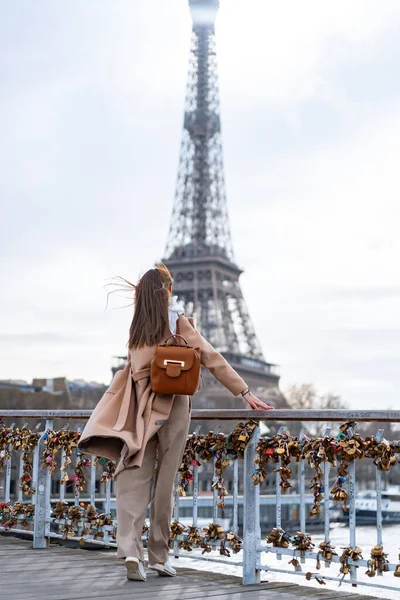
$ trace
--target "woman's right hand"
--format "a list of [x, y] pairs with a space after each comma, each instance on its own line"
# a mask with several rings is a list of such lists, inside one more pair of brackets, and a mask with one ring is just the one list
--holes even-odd
[[261, 409], [266, 410], [272, 410], [275, 408], [265, 403], [259, 399], [253, 394], [249, 392], [242, 396], [250, 405], [253, 410], [255, 410], [260, 411]]

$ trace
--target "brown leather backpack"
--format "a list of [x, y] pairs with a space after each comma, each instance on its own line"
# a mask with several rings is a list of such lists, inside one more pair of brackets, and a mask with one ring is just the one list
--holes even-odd
[[[199, 382], [200, 372], [200, 348], [194, 348], [188, 345], [186, 341], [182, 336], [176, 334], [168, 337], [164, 344], [157, 345], [154, 357], [151, 362], [150, 371], [150, 381], [152, 391], [159, 394], [193, 395], [197, 391]], [[176, 344], [172, 345], [167, 345], [169, 338], [174, 338]], [[182, 339], [185, 345], [177, 345], [177, 337]]]

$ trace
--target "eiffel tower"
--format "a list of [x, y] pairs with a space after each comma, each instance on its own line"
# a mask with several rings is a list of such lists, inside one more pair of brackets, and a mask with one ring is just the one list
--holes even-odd
[[[228, 219], [224, 177], [215, 36], [214, 25], [220, 0], [189, 0], [193, 24], [181, 149], [175, 199], [165, 254], [163, 261], [171, 271], [174, 282], [174, 292], [185, 307], [185, 314], [195, 318], [197, 328], [240, 374], [252, 390], [262, 399], [272, 401], [276, 407], [287, 407], [278, 387], [279, 377], [276, 365], [265, 361], [241, 291], [239, 280], [242, 270], [237, 266], [234, 256]], [[203, 375], [204, 387], [194, 397], [194, 407], [222, 408], [232, 406], [232, 398], [206, 370]]]

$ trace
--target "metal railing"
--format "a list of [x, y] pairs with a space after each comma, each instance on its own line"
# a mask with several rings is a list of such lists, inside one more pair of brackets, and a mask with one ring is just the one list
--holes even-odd
[[[176, 536], [171, 553], [175, 556], [193, 557], [199, 560], [225, 563], [242, 567], [244, 585], [260, 582], [261, 571], [301, 575], [312, 578], [342, 582], [343, 577], [301, 571], [301, 565], [310, 559], [320, 561], [321, 551], [307, 550], [271, 545], [261, 541], [260, 514], [260, 486], [255, 484], [252, 476], [258, 455], [257, 446], [262, 438], [258, 424], [246, 446], [243, 463], [243, 543], [240, 561], [186, 552], [179, 547], [179, 543], [186, 538], [184, 533]], [[0, 524], [0, 529], [32, 534], [34, 548], [45, 548], [51, 538], [66, 537], [54, 528], [66, 526], [66, 519], [53, 519], [51, 505], [51, 491], [52, 473], [42, 465], [42, 455], [45, 448], [46, 432], [53, 430], [53, 419], [78, 420], [78, 432], [82, 427], [82, 422], [92, 414], [90, 410], [5, 410], [0, 413], [0, 419], [35, 419], [41, 421], [37, 427], [41, 434], [32, 452], [32, 480], [29, 485], [37, 491], [26, 501], [34, 504], [34, 516], [16, 515], [11, 528]], [[313, 421], [333, 423], [357, 422], [380, 423], [400, 423], [400, 412], [394, 411], [314, 410], [278, 410], [261, 412], [234, 409], [230, 410], [192, 410], [192, 420], [227, 420], [235, 422], [247, 420], [297, 423], [301, 430], [295, 439], [301, 444], [307, 430], [301, 424]], [[348, 549], [355, 549], [357, 541], [356, 512], [356, 459], [348, 463]], [[295, 497], [299, 505], [300, 533], [306, 533], [308, 523], [306, 512], [306, 474], [312, 470], [303, 455], [299, 459], [298, 478], [298, 493]], [[80, 521], [77, 534], [70, 538], [100, 545], [115, 546], [115, 524], [97, 526], [97, 533], [101, 532], [101, 536], [94, 536], [84, 531], [84, 523]], [[323, 465], [323, 484], [322, 491], [324, 507], [323, 522], [324, 542], [330, 544], [331, 504], [329, 500], [330, 477], [330, 465], [327, 460]], [[357, 567], [370, 567], [370, 560], [349, 556], [345, 561], [349, 571], [349, 577], [346, 581], [354, 586], [359, 584], [400, 591], [400, 587], [366, 581], [360, 581], [357, 576]], [[370, 544], [383, 548], [382, 490], [382, 471], [376, 466], [376, 532]], [[3, 462], [3, 499], [3, 508], [10, 503], [11, 475], [15, 455], [0, 448], [0, 467]], [[280, 460], [277, 455], [275, 474], [275, 526], [283, 536], [287, 535], [282, 528], [282, 507], [284, 503], [282, 494]], [[233, 459], [232, 518], [232, 532], [237, 536], [239, 512], [239, 459]], [[193, 464], [192, 525], [198, 526], [199, 486], [199, 466]], [[261, 559], [272, 554], [279, 560], [286, 555], [298, 562], [295, 571], [268, 564]], [[96, 506], [96, 464], [93, 456], [88, 464], [90, 505]], [[111, 478], [105, 484], [104, 512], [109, 515], [112, 501]], [[212, 521], [217, 523], [221, 515], [218, 506], [218, 492], [213, 486]], [[175, 490], [173, 519], [178, 522], [182, 500]], [[384, 571], [400, 576], [400, 566], [394, 562], [386, 561]], [[321, 558], [326, 566], [343, 564], [342, 557], [333, 553], [329, 560]], [[24, 474], [23, 456], [19, 456], [17, 470], [19, 477]], [[382, 441], [383, 429], [376, 429], [375, 441]], [[284, 434], [291, 440], [290, 433], [282, 426], [278, 434]], [[15, 499], [23, 503], [23, 492], [20, 488]], [[79, 507], [80, 495], [78, 491], [72, 501]], [[59, 499], [65, 500], [64, 488], [61, 484]], [[208, 542], [216, 548], [220, 542], [219, 538]], [[66, 457], [64, 453], [61, 457], [61, 466], [65, 465]], [[213, 462], [213, 482], [215, 478], [215, 456]], [[61, 478], [63, 473], [54, 472], [54, 476]], [[80, 453], [76, 452], [75, 461], [79, 460]], [[325, 433], [330, 436], [330, 426]]]

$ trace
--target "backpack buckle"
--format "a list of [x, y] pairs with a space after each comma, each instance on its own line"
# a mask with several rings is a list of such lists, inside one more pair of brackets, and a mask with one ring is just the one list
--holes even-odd
[[185, 365], [185, 361], [175, 360], [169, 359], [165, 359], [163, 364], [165, 365], [163, 366], [168, 366], [168, 364], [178, 364], [182, 367], [186, 366]]

